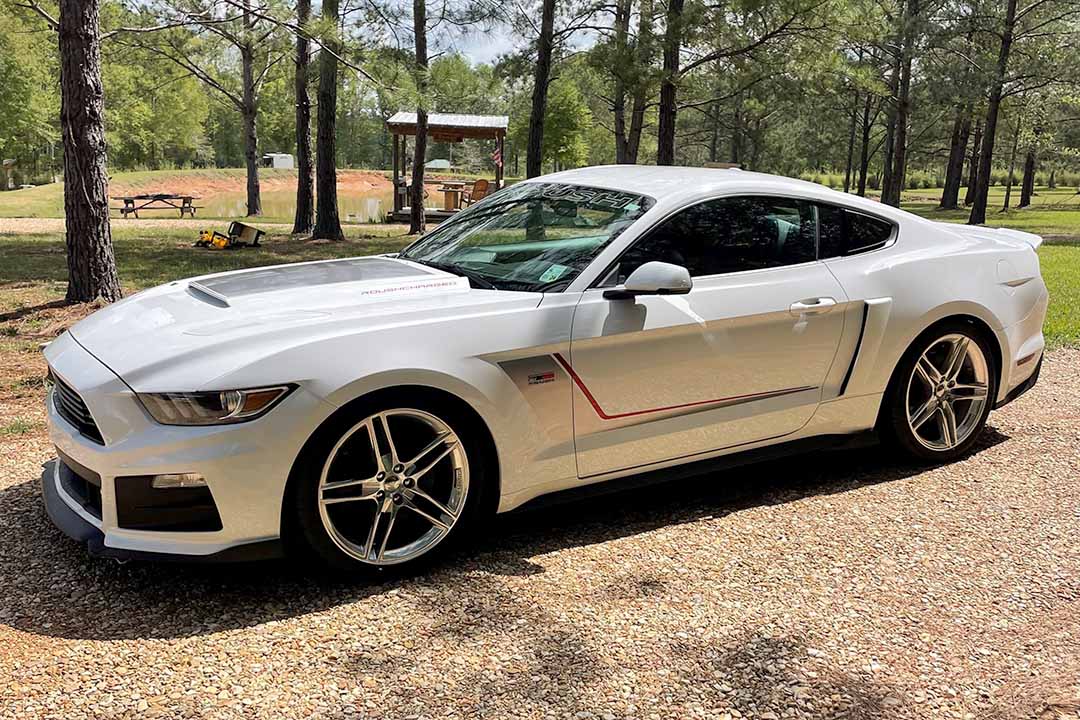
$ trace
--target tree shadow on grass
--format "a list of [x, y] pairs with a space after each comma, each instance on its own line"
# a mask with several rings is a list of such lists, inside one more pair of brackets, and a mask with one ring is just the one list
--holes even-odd
[[[199, 238], [196, 230], [175, 229], [164, 235], [159, 231], [143, 237], [133, 237], [126, 234], [114, 236], [114, 242], [119, 273], [126, 286], [147, 287], [185, 278], [225, 271], [277, 264], [368, 255], [397, 251], [412, 239], [404, 236], [377, 237], [352, 239], [336, 243], [315, 243], [283, 236], [272, 236], [259, 247], [236, 250], [211, 250], [190, 246]], [[0, 283], [35, 281], [67, 281], [66, 250], [63, 236], [0, 235]], [[208, 221], [208, 227], [216, 225]]]
[[[29, 633], [65, 638], [105, 640], [190, 637], [299, 616], [376, 596], [398, 588], [423, 588], [433, 612], [491, 592], [492, 584], [478, 581], [478, 576], [524, 576], [544, 571], [529, 558], [566, 548], [589, 545], [648, 532], [656, 528], [729, 515], [756, 506], [786, 503], [812, 496], [848, 492], [870, 483], [889, 482], [922, 472], [925, 468], [898, 464], [876, 450], [822, 452], [706, 475], [658, 493], [653, 486], [560, 506], [500, 515], [480, 534], [484, 539], [424, 574], [411, 577], [376, 576], [368, 580], [314, 575], [309, 568], [289, 561], [221, 566], [131, 562], [123, 565], [87, 556], [84, 548], [67, 539], [50, 524], [42, 508], [38, 483], [31, 480], [0, 490], [0, 584], [5, 589], [0, 602], [0, 622]], [[663, 579], [643, 577], [621, 586], [626, 593], [641, 595], [662, 591]], [[1008, 439], [994, 428], [986, 428], [975, 453]], [[494, 613], [512, 612], [495, 604]]]
[[43, 311], [57, 309], [65, 307], [70, 303], [63, 299], [58, 299], [31, 306], [22, 307], [16, 310], [8, 312], [0, 313], [0, 322], [6, 322], [18, 320], [23, 318]]

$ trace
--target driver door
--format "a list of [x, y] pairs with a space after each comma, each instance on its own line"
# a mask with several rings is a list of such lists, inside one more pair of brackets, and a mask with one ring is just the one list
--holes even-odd
[[645, 261], [658, 260], [686, 266], [695, 280], [690, 294], [678, 296], [642, 296], [627, 300], [605, 300], [602, 286], [584, 292], [574, 314], [569, 358], [558, 358], [574, 382], [574, 427], [579, 475], [585, 477], [693, 456], [793, 433], [808, 421], [816, 409], [842, 335], [845, 294], [837, 281], [816, 256], [816, 219], [811, 204], [783, 198], [741, 197], [708, 201], [680, 211], [638, 240], [620, 259], [602, 285], [614, 286]]

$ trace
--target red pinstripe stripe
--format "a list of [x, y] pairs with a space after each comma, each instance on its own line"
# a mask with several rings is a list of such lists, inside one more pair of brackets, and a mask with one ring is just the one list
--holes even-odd
[[569, 375], [583, 393], [598, 416], [604, 420], [612, 420], [642, 415], [739, 400], [751, 400], [758, 397], [777, 395], [815, 389], [811, 386], [774, 391], [769, 391], [693, 402], [643, 410], [612, 414], [607, 413], [600, 405], [589, 389], [567, 360], [559, 352], [552, 355]]

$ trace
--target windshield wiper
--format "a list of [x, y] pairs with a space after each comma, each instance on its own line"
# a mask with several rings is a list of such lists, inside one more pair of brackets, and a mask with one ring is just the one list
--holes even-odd
[[461, 268], [462, 267], [432, 261], [413, 258], [407, 258], [412, 262], [463, 277], [467, 278], [472, 283], [483, 289], [499, 289], [496, 285], [479, 273]]

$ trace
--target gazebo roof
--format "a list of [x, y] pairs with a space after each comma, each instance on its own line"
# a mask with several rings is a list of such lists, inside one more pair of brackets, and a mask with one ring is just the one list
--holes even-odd
[[[506, 134], [509, 118], [504, 115], [480, 115], [429, 113], [428, 118], [428, 132], [432, 135], [454, 138], [495, 138]], [[396, 134], [416, 135], [417, 113], [399, 111], [387, 120], [387, 126]]]

